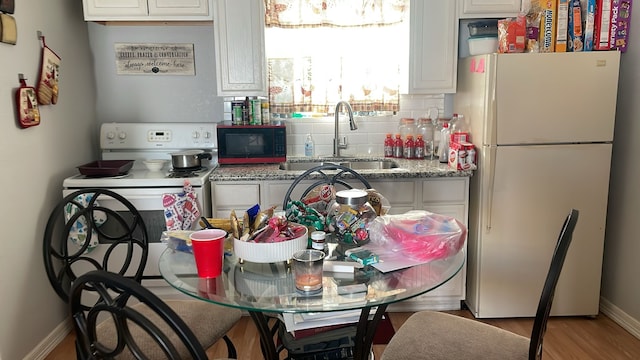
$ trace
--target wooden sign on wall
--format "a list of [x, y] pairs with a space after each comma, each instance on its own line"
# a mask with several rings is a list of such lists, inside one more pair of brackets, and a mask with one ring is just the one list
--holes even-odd
[[156, 44], [147, 44], [115, 43], [114, 47], [116, 58], [116, 72], [121, 75], [132, 74], [184, 75], [195, 75], [194, 54], [194, 48], [193, 44], [178, 44], [174, 43]]

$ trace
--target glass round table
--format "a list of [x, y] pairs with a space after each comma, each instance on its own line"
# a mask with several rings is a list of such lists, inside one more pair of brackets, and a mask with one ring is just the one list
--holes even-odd
[[[286, 314], [329, 312], [349, 310], [359, 310], [360, 314], [355, 333], [353, 351], [353, 359], [368, 359], [376, 329], [389, 304], [409, 299], [433, 290], [445, 283], [459, 272], [465, 262], [465, 254], [463, 250], [450, 257], [384, 273], [372, 267], [355, 268], [353, 272], [323, 272], [323, 293], [311, 296], [300, 294], [296, 290], [290, 263], [253, 263], [240, 261], [234, 256], [225, 256], [223, 275], [216, 278], [198, 278], [193, 254], [167, 249], [162, 254], [159, 261], [159, 269], [162, 276], [170, 285], [185, 294], [201, 300], [248, 311], [260, 333], [262, 352], [265, 359], [280, 359], [274, 339], [275, 330], [269, 327], [269, 319]], [[350, 294], [348, 285], [364, 284], [367, 290]]]

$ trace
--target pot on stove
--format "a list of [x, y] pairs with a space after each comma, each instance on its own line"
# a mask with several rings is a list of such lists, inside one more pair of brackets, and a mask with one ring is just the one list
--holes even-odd
[[172, 156], [172, 165], [174, 169], [189, 169], [198, 168], [202, 166], [201, 161], [203, 159], [212, 159], [211, 153], [200, 150], [187, 150], [169, 154]]

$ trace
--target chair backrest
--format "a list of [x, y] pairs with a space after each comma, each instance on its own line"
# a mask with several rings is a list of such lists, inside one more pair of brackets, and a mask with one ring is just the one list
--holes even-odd
[[43, 242], [43, 254], [46, 272], [50, 282], [56, 292], [65, 302], [69, 302], [69, 292], [74, 281], [81, 275], [91, 270], [100, 269], [117, 273], [141, 282], [148, 255], [148, 239], [146, 227], [137, 209], [127, 200], [117, 193], [104, 189], [83, 189], [70, 194], [57, 204], [51, 213], [46, 226]]
[[[351, 189], [353, 187], [346, 181], [350, 179], [354, 179], [362, 183], [366, 190], [372, 187], [367, 180], [359, 173], [352, 169], [338, 164], [327, 163], [308, 170], [296, 178], [287, 191], [283, 200], [282, 208], [286, 209], [288, 203], [292, 200], [291, 196], [298, 184], [305, 180], [316, 180], [304, 190], [300, 196], [302, 198], [319, 185], [329, 184], [327, 185], [340, 185], [347, 189]], [[330, 171], [333, 173], [325, 173]]]
[[558, 238], [548, 273], [546, 278], [534, 321], [530, 343], [529, 354], [529, 360], [540, 359], [542, 356], [542, 349], [543, 339], [545, 332], [553, 301], [555, 291], [568, 250], [572, 240], [572, 236], [578, 219], [579, 214], [578, 210], [572, 209], [565, 220]]
[[[137, 359], [155, 359], [159, 358], [176, 359], [207, 359], [206, 353], [194, 334], [180, 317], [166, 304], [155, 295], [135, 281], [117, 274], [95, 269], [74, 280], [70, 295], [70, 308], [76, 335], [76, 349], [79, 359], [103, 359], [116, 358], [120, 355]], [[114, 328], [112, 332], [99, 331], [105, 326]], [[92, 302], [93, 306], [84, 305], [88, 301]]]

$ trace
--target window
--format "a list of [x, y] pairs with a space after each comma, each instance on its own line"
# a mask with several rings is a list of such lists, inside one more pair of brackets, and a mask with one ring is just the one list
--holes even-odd
[[265, 36], [268, 67], [269, 95], [272, 113], [281, 114], [301, 113], [326, 115], [333, 112], [336, 103], [341, 100], [349, 101], [353, 109], [361, 115], [371, 115], [398, 111], [402, 69], [407, 63], [409, 37], [408, 22], [408, 0], [368, 0], [363, 1], [343, 0], [266, 0], [267, 10]]

